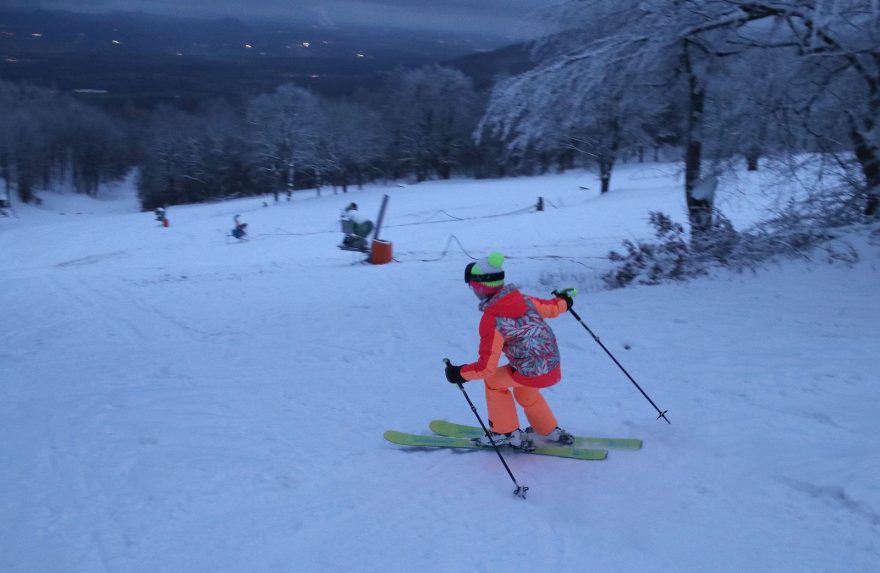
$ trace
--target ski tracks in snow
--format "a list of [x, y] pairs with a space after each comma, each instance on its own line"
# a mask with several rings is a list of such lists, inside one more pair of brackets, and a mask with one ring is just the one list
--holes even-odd
[[95, 342], [102, 340], [137, 347], [153, 341], [172, 339], [197, 339], [207, 337], [211, 334], [175, 318], [156, 304], [148, 302], [143, 295], [148, 291], [137, 288], [126, 280], [118, 278], [108, 279], [106, 275], [96, 276], [73, 274], [51, 274], [49, 296], [56, 300], [65, 302], [66, 312], [74, 313], [83, 330], [82, 338]]
[[[849, 512], [865, 520], [868, 525], [880, 529], [880, 514], [868, 503], [852, 498], [843, 487], [830, 485], [821, 485], [784, 477], [781, 482], [806, 495], [817, 500], [835, 505], [839, 509]], [[874, 552], [880, 557], [880, 550]]]

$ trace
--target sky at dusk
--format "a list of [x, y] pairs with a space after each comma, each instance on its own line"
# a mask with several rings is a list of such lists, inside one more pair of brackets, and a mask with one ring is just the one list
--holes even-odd
[[312, 0], [190, 0], [183, 2], [179, 0], [3, 0], [0, 4], [15, 8], [62, 10], [91, 13], [114, 11], [140, 11], [150, 13], [191, 17], [233, 17], [245, 20], [268, 19], [303, 21], [329, 26], [346, 26], [360, 24], [384, 27], [466, 32], [520, 38], [532, 36], [538, 30], [530, 22], [536, 10], [560, 3], [562, 0], [449, 0], [441, 2], [434, 0], [329, 0], [317, 2]]

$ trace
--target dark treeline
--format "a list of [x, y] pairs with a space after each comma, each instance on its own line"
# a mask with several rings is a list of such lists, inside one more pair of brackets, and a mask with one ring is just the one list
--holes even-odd
[[[108, 112], [54, 91], [0, 81], [0, 102], [6, 112], [0, 118], [0, 175], [23, 202], [36, 200], [35, 189], [70, 183], [76, 191], [94, 195], [100, 183], [120, 178], [132, 167], [139, 167], [138, 191], [144, 208], [272, 193], [276, 199], [301, 189], [347, 191], [349, 186], [374, 181], [447, 179], [453, 176], [488, 177], [542, 172], [552, 168], [551, 154], [541, 151], [525, 160], [502, 158], [502, 144], [489, 140], [476, 143], [473, 136], [486, 107], [488, 93], [475, 90], [471, 78], [454, 69], [435, 65], [387, 73], [379, 90], [357, 92], [349, 98], [326, 98], [290, 83], [240, 104], [219, 100], [204, 103], [195, 112], [165, 105], [144, 113]], [[571, 164], [570, 152], [561, 149], [562, 162]]]
[[169, 108], [156, 110], [143, 143], [143, 162], [139, 189], [144, 207], [268, 193], [278, 198], [299, 189], [314, 188], [346, 192], [349, 186], [377, 180], [411, 179], [419, 182], [435, 178], [447, 179], [455, 175], [480, 177], [504, 174], [498, 149], [474, 143], [473, 134], [486, 107], [486, 94], [477, 93], [470, 78], [454, 69], [436, 65], [388, 73], [378, 89], [343, 98], [325, 98], [289, 83], [236, 107], [216, 102], [191, 115]]
[[24, 85], [0, 82], [0, 178], [5, 180], [6, 197], [13, 188], [22, 202], [39, 201], [35, 193], [36, 188], [48, 188], [61, 183], [70, 183], [77, 192], [94, 195], [102, 183], [119, 179], [137, 162], [136, 146], [125, 122], [115, 120], [102, 111], [55, 92]]
[[0, 176], [23, 203], [38, 200], [34, 190], [69, 184], [80, 193], [95, 194], [99, 184], [120, 178], [132, 167], [139, 167], [138, 191], [144, 208], [271, 193], [277, 198], [298, 189], [331, 187], [338, 191], [370, 181], [409, 178], [419, 181], [456, 175], [482, 177], [522, 172], [499, 163], [500, 150], [496, 144], [476, 144], [472, 136], [485, 108], [487, 95], [476, 92], [469, 77], [451, 68], [432, 66], [411, 70], [401, 70], [387, 74], [380, 89], [343, 98], [325, 98], [290, 83], [240, 104], [219, 100], [204, 103], [195, 112], [165, 105], [144, 113], [109, 112], [54, 91], [0, 81]]

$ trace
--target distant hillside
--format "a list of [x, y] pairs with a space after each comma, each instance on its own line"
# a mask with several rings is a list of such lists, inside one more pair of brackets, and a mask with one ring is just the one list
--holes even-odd
[[[149, 106], [164, 100], [193, 105], [209, 97], [247, 97], [290, 81], [310, 88], [323, 95], [342, 95], [377, 81], [377, 74], [401, 66], [407, 67], [452, 60], [482, 49], [473, 38], [448, 36], [437, 33], [371, 29], [322, 28], [284, 24], [250, 24], [232, 19], [206, 20], [177, 18], [136, 13], [80, 14], [55, 11], [17, 11], [0, 9], [0, 79], [27, 82], [64, 91], [79, 91], [79, 95], [109, 104], [120, 103]], [[481, 77], [487, 76], [480, 53], [475, 60], [462, 63]]]
[[475, 85], [478, 89], [483, 90], [490, 88], [498, 76], [505, 75], [518, 75], [532, 68], [535, 64], [530, 58], [527, 44], [516, 44], [491, 51], [469, 54], [444, 62], [445, 65], [458, 69], [473, 79]]

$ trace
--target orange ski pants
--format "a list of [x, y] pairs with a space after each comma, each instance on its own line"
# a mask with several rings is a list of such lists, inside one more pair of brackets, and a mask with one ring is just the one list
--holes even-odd
[[529, 423], [537, 433], [543, 435], [550, 434], [559, 424], [539, 389], [521, 385], [512, 378], [510, 365], [497, 368], [494, 374], [484, 379], [486, 400], [488, 410], [489, 426], [493, 432], [502, 433], [508, 433], [520, 427], [516, 407], [514, 400], [522, 407]]

